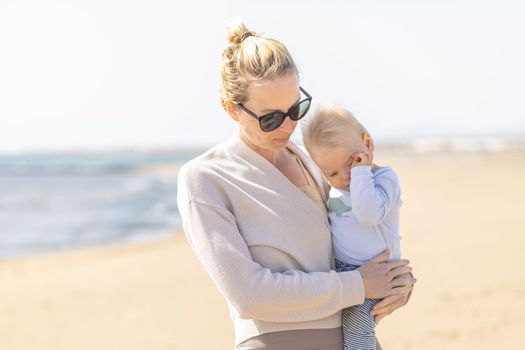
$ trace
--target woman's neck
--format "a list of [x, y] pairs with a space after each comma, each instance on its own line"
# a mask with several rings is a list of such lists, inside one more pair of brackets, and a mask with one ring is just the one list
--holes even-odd
[[270, 149], [266, 149], [258, 146], [252, 142], [246, 137], [244, 135], [240, 134], [239, 136], [242, 141], [249, 147], [268, 161], [273, 165], [277, 167], [277, 165], [282, 154], [285, 149], [285, 147], [274, 150]]

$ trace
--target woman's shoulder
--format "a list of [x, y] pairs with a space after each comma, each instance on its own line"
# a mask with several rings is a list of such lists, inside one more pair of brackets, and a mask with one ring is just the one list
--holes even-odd
[[217, 173], [227, 164], [231, 157], [226, 144], [224, 143], [220, 143], [207, 150], [201, 154], [192, 159], [187, 162], [180, 168], [178, 176], [179, 178], [179, 185], [181, 182], [185, 183], [189, 180], [199, 180], [205, 178], [213, 177]]
[[235, 149], [232, 149], [232, 145], [230, 141], [226, 141], [212, 147], [203, 153], [184, 164], [179, 171], [178, 178], [177, 192], [184, 192], [188, 200], [203, 202], [207, 202], [211, 200], [222, 202], [228, 191], [228, 184], [235, 182], [239, 168], [243, 166]]
[[208, 149], [185, 163], [181, 168], [187, 171], [199, 171], [204, 166], [221, 160], [222, 159], [226, 158], [226, 154], [225, 147], [224, 143], [220, 143]]
[[228, 164], [234, 163], [240, 161], [238, 159], [242, 149], [238, 137], [234, 136], [227, 140], [215, 145], [196, 157], [192, 159], [183, 165], [182, 170], [189, 174], [194, 175], [206, 174], [223, 169], [228, 167]]

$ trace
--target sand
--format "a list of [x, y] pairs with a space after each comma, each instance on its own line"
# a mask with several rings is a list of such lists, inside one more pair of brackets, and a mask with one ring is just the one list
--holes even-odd
[[[384, 152], [376, 157], [379, 164], [392, 165], [399, 174], [403, 189], [402, 228], [404, 256], [410, 258], [419, 281], [409, 304], [383, 320], [378, 326], [378, 335], [385, 349], [504, 349], [524, 348], [519, 339], [525, 330], [525, 270], [523, 261], [525, 214], [525, 154], [502, 154], [423, 155]], [[0, 262], [0, 350], [120, 349], [233, 349], [233, 332], [226, 305], [193, 254], [183, 235], [179, 233], [170, 238], [147, 242], [121, 244]]]

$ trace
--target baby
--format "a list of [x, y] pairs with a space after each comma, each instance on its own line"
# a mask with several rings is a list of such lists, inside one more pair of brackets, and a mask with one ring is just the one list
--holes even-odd
[[[399, 180], [392, 168], [376, 166], [373, 162], [374, 145], [370, 135], [351, 113], [340, 107], [324, 107], [317, 110], [303, 130], [303, 140], [310, 155], [323, 172], [332, 187], [329, 194], [328, 209], [332, 235], [333, 247], [337, 271], [345, 271], [357, 269], [361, 265], [386, 249], [390, 251], [390, 259], [400, 258], [399, 211], [401, 204]], [[345, 350], [376, 349], [375, 321], [370, 312], [379, 299], [366, 299], [363, 304], [343, 309], [342, 319]]]

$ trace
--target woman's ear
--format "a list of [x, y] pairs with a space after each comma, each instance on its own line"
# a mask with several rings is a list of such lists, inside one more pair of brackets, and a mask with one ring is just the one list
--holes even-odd
[[364, 132], [362, 138], [365, 145], [370, 153], [373, 153], [374, 149], [374, 144], [372, 139], [368, 133], [366, 132]]
[[225, 109], [230, 116], [230, 117], [236, 121], [238, 121], [238, 118], [239, 110], [233, 103], [229, 102], [224, 102], [223, 105]]

